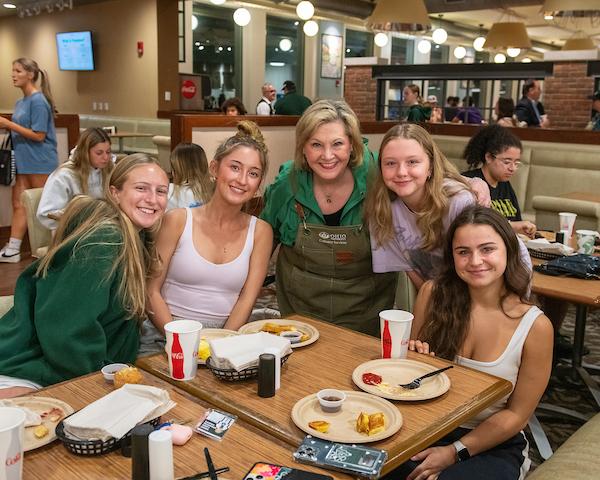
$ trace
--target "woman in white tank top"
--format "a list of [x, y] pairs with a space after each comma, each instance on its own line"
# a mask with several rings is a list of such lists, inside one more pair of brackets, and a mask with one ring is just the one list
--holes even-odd
[[238, 133], [228, 139], [219, 146], [210, 165], [210, 172], [215, 178], [215, 191], [210, 201], [198, 208], [174, 209], [165, 216], [157, 241], [157, 248], [163, 263], [159, 276], [149, 281], [149, 292], [152, 311], [151, 320], [160, 332], [164, 334], [164, 325], [176, 317], [200, 321], [205, 328], [224, 328], [236, 330], [247, 321], [266, 275], [273, 242], [272, 229], [268, 223], [242, 212], [242, 206], [256, 194], [267, 168], [267, 152], [262, 135], [255, 122], [243, 121], [238, 124]]
[[400, 467], [410, 480], [417, 478], [462, 479], [522, 479], [531, 465], [527, 455], [528, 445], [522, 431], [536, 407], [547, 385], [551, 369], [553, 341], [553, 326], [540, 309], [527, 302], [531, 273], [520, 260], [517, 238], [506, 219], [492, 209], [474, 206], [465, 209], [454, 221], [448, 231], [441, 274], [432, 282], [427, 282], [420, 291], [415, 304], [411, 337], [410, 348], [419, 352], [433, 354], [509, 380], [514, 385], [511, 393], [466, 424], [455, 430], [431, 447], [416, 455]]

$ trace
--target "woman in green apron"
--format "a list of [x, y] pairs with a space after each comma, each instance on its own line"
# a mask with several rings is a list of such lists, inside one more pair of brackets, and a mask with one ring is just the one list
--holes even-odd
[[269, 222], [273, 228], [276, 242], [281, 243], [276, 272], [278, 302], [282, 316], [294, 313], [303, 314], [373, 335], [379, 335], [378, 312], [393, 306], [396, 281], [395, 273], [373, 274], [369, 235], [362, 219], [362, 208], [366, 194], [368, 173], [376, 162], [361, 138], [359, 122], [355, 114], [344, 101], [321, 100], [307, 109], [297, 124], [295, 158], [283, 165], [277, 178], [265, 193], [265, 206], [261, 218]]

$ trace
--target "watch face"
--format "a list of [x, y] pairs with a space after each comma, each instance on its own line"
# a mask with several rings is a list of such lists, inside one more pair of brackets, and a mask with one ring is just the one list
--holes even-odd
[[470, 455], [467, 449], [468, 448], [461, 448], [463, 449], [457, 451], [457, 455], [459, 459], [459, 461], [463, 461], [469, 459], [470, 457]]

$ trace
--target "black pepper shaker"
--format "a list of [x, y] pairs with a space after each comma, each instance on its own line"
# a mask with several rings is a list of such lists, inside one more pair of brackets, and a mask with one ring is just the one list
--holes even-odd
[[560, 231], [562, 232], [557, 232], [555, 235], [555, 242], [559, 243], [564, 244], [564, 240], [565, 236], [564, 232]]
[[275, 355], [266, 353], [259, 356], [258, 371], [258, 396], [266, 398], [271, 397], [275, 395]]
[[146, 424], [138, 425], [132, 429], [131, 444], [132, 470], [132, 480], [149, 480], [150, 476], [149, 469], [148, 435], [154, 431], [153, 426]]

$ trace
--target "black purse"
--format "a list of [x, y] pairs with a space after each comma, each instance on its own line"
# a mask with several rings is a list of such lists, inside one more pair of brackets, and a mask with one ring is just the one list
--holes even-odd
[[10, 186], [14, 179], [16, 173], [16, 169], [12, 147], [12, 139], [9, 131], [5, 137], [0, 148], [0, 185]]

